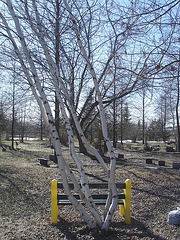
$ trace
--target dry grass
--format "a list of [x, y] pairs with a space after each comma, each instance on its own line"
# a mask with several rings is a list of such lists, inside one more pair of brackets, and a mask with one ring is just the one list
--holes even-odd
[[[167, 224], [167, 217], [169, 212], [179, 206], [180, 192], [179, 182], [180, 178], [180, 171], [173, 169], [169, 166], [163, 167], [158, 167], [158, 160], [164, 160], [169, 163], [176, 161], [180, 161], [180, 155], [168, 153], [150, 153], [124, 152], [125, 159], [117, 162], [116, 175], [117, 181], [124, 181], [128, 178], [132, 180], [132, 224], [129, 226], [125, 225], [123, 217], [119, 216], [119, 208], [115, 211], [113, 220], [109, 232], [105, 236], [97, 229], [93, 230], [88, 227], [72, 207], [66, 206], [60, 209], [60, 219], [57, 226], [51, 225], [50, 198], [50, 183], [53, 178], [60, 179], [58, 168], [47, 168], [39, 165], [38, 158], [44, 157], [47, 158], [53, 151], [45, 145], [39, 142], [33, 142], [25, 144], [21, 144], [21, 151], [16, 151], [8, 150], [5, 152], [0, 152], [0, 192], [1, 196], [0, 203], [1, 212], [0, 235], [1, 239], [73, 239], [155, 239], [160, 240], [167, 239], [176, 240], [180, 237], [179, 227]], [[106, 176], [100, 168], [98, 163], [80, 154], [80, 156], [84, 163], [87, 173], [95, 175], [87, 175], [88, 181], [97, 181], [97, 177], [106, 179]], [[146, 168], [145, 159], [149, 157], [155, 158], [153, 166], [158, 168]], [[63, 151], [66, 159], [70, 161], [70, 157], [66, 148]], [[71, 167], [75, 169], [74, 165], [71, 161]], [[118, 149], [115, 154], [119, 154]]]

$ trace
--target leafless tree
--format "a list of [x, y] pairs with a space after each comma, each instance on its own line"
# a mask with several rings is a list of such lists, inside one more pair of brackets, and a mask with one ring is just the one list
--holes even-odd
[[[141, 2], [136, 1], [123, 5], [115, 1], [66, 1], [50, 0], [44, 1], [28, 0], [2, 0], [0, 15], [0, 40], [6, 55], [11, 57], [12, 47], [17, 56], [17, 64], [22, 71], [37, 101], [44, 119], [48, 127], [56, 153], [59, 168], [65, 191], [72, 203], [92, 228], [97, 224], [104, 230], [108, 229], [114, 211], [117, 205], [117, 192], [115, 182], [116, 159], [108, 133], [105, 111], [105, 107], [118, 99], [142, 88], [144, 77], [152, 81], [153, 77], [164, 68], [161, 64], [165, 54], [159, 52], [168, 50], [163, 40], [159, 44], [157, 39], [153, 38], [153, 44], [145, 38], [145, 33], [152, 33], [155, 25], [168, 12], [177, 5], [179, 1], [173, 1], [160, 6], [154, 1]], [[86, 150], [96, 157], [107, 175], [109, 194], [105, 208], [103, 221], [93, 201], [84, 170], [82, 161], [76, 153], [74, 145], [74, 135], [72, 127], [72, 122], [80, 139]], [[83, 131], [92, 119], [91, 113], [96, 107], [99, 115], [103, 137], [107, 147], [111, 165], [108, 167], [96, 149], [90, 145]], [[65, 125], [69, 143], [70, 152], [79, 172], [79, 179], [75, 178], [72, 170], [64, 158], [62, 152], [58, 132], [55, 126], [55, 119], [51, 109], [51, 102], [54, 97], [55, 93], [60, 112]], [[89, 209], [90, 213], [74, 197], [68, 186], [69, 176], [73, 182], [81, 198]], [[114, 80], [116, 84], [116, 92], [112, 91]]]

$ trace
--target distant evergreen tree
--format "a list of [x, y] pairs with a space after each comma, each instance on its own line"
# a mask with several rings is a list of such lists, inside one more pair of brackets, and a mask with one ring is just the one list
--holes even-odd
[[169, 135], [168, 131], [166, 130], [164, 130], [163, 125], [163, 121], [160, 119], [156, 120], [154, 120], [151, 122], [147, 131], [147, 134], [148, 140], [153, 140], [157, 141], [160, 140], [164, 140], [164, 141], [168, 139]]

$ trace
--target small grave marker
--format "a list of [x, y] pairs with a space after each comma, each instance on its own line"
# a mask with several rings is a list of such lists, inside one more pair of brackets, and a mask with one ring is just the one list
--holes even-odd
[[43, 158], [42, 158], [39, 159], [41, 165], [44, 165], [42, 166], [48, 167], [49, 165], [48, 164], [48, 160]]
[[118, 159], [119, 159], [123, 158], [124, 160], [124, 154], [118, 154]]
[[50, 156], [49, 154], [49, 160], [55, 162], [53, 163], [57, 163], [57, 157], [55, 155], [51, 154]]
[[166, 146], [166, 152], [174, 152], [174, 148], [169, 146]]
[[180, 162], [173, 162], [173, 169], [180, 169]]
[[147, 160], [146, 158], [146, 164], [152, 164], [152, 159], [148, 158]]
[[6, 149], [3, 145], [2, 150], [4, 152], [6, 152]]
[[165, 161], [163, 160], [159, 160], [159, 166], [165, 166]]

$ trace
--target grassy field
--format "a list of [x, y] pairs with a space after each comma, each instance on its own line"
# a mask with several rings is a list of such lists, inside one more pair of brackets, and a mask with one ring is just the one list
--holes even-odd
[[[116, 176], [117, 182], [123, 182], [128, 178], [132, 180], [132, 204], [131, 208], [132, 218], [132, 222], [130, 226], [124, 224], [124, 218], [120, 216], [118, 206], [115, 212], [109, 231], [106, 236], [102, 235], [99, 229], [90, 229], [81, 218], [78, 212], [75, 211], [73, 207], [66, 206], [61, 208], [59, 222], [56, 226], [51, 223], [50, 194], [50, 184], [52, 179], [60, 179], [59, 171], [57, 167], [53, 162], [49, 162], [50, 167], [44, 167], [39, 164], [38, 158], [48, 158], [52, 151], [48, 143], [36, 141], [32, 142], [21, 143], [18, 150], [10, 150], [7, 148], [6, 152], [0, 151], [0, 209], [1, 213], [0, 232], [0, 239], [81, 239], [154, 239], [161, 240], [165, 239], [176, 240], [180, 237], [179, 226], [171, 225], [167, 222], [168, 213], [179, 206], [180, 192], [180, 171], [172, 168], [173, 161], [180, 162], [180, 155], [176, 153], [167, 153], [163, 151], [153, 152], [139, 152], [128, 149], [123, 150], [115, 149], [116, 156], [120, 153], [124, 153], [124, 159], [118, 160], [116, 168]], [[88, 181], [97, 181], [97, 177], [106, 180], [106, 176], [97, 162], [83, 155], [78, 153], [84, 164], [87, 175]], [[67, 148], [63, 148], [63, 152], [64, 156], [69, 163], [75, 175], [78, 175], [74, 164], [71, 159]], [[158, 160], [165, 160], [167, 166], [158, 166]], [[153, 164], [147, 166], [146, 161], [147, 158], [153, 158]], [[103, 211], [101, 206], [99, 212]]]

